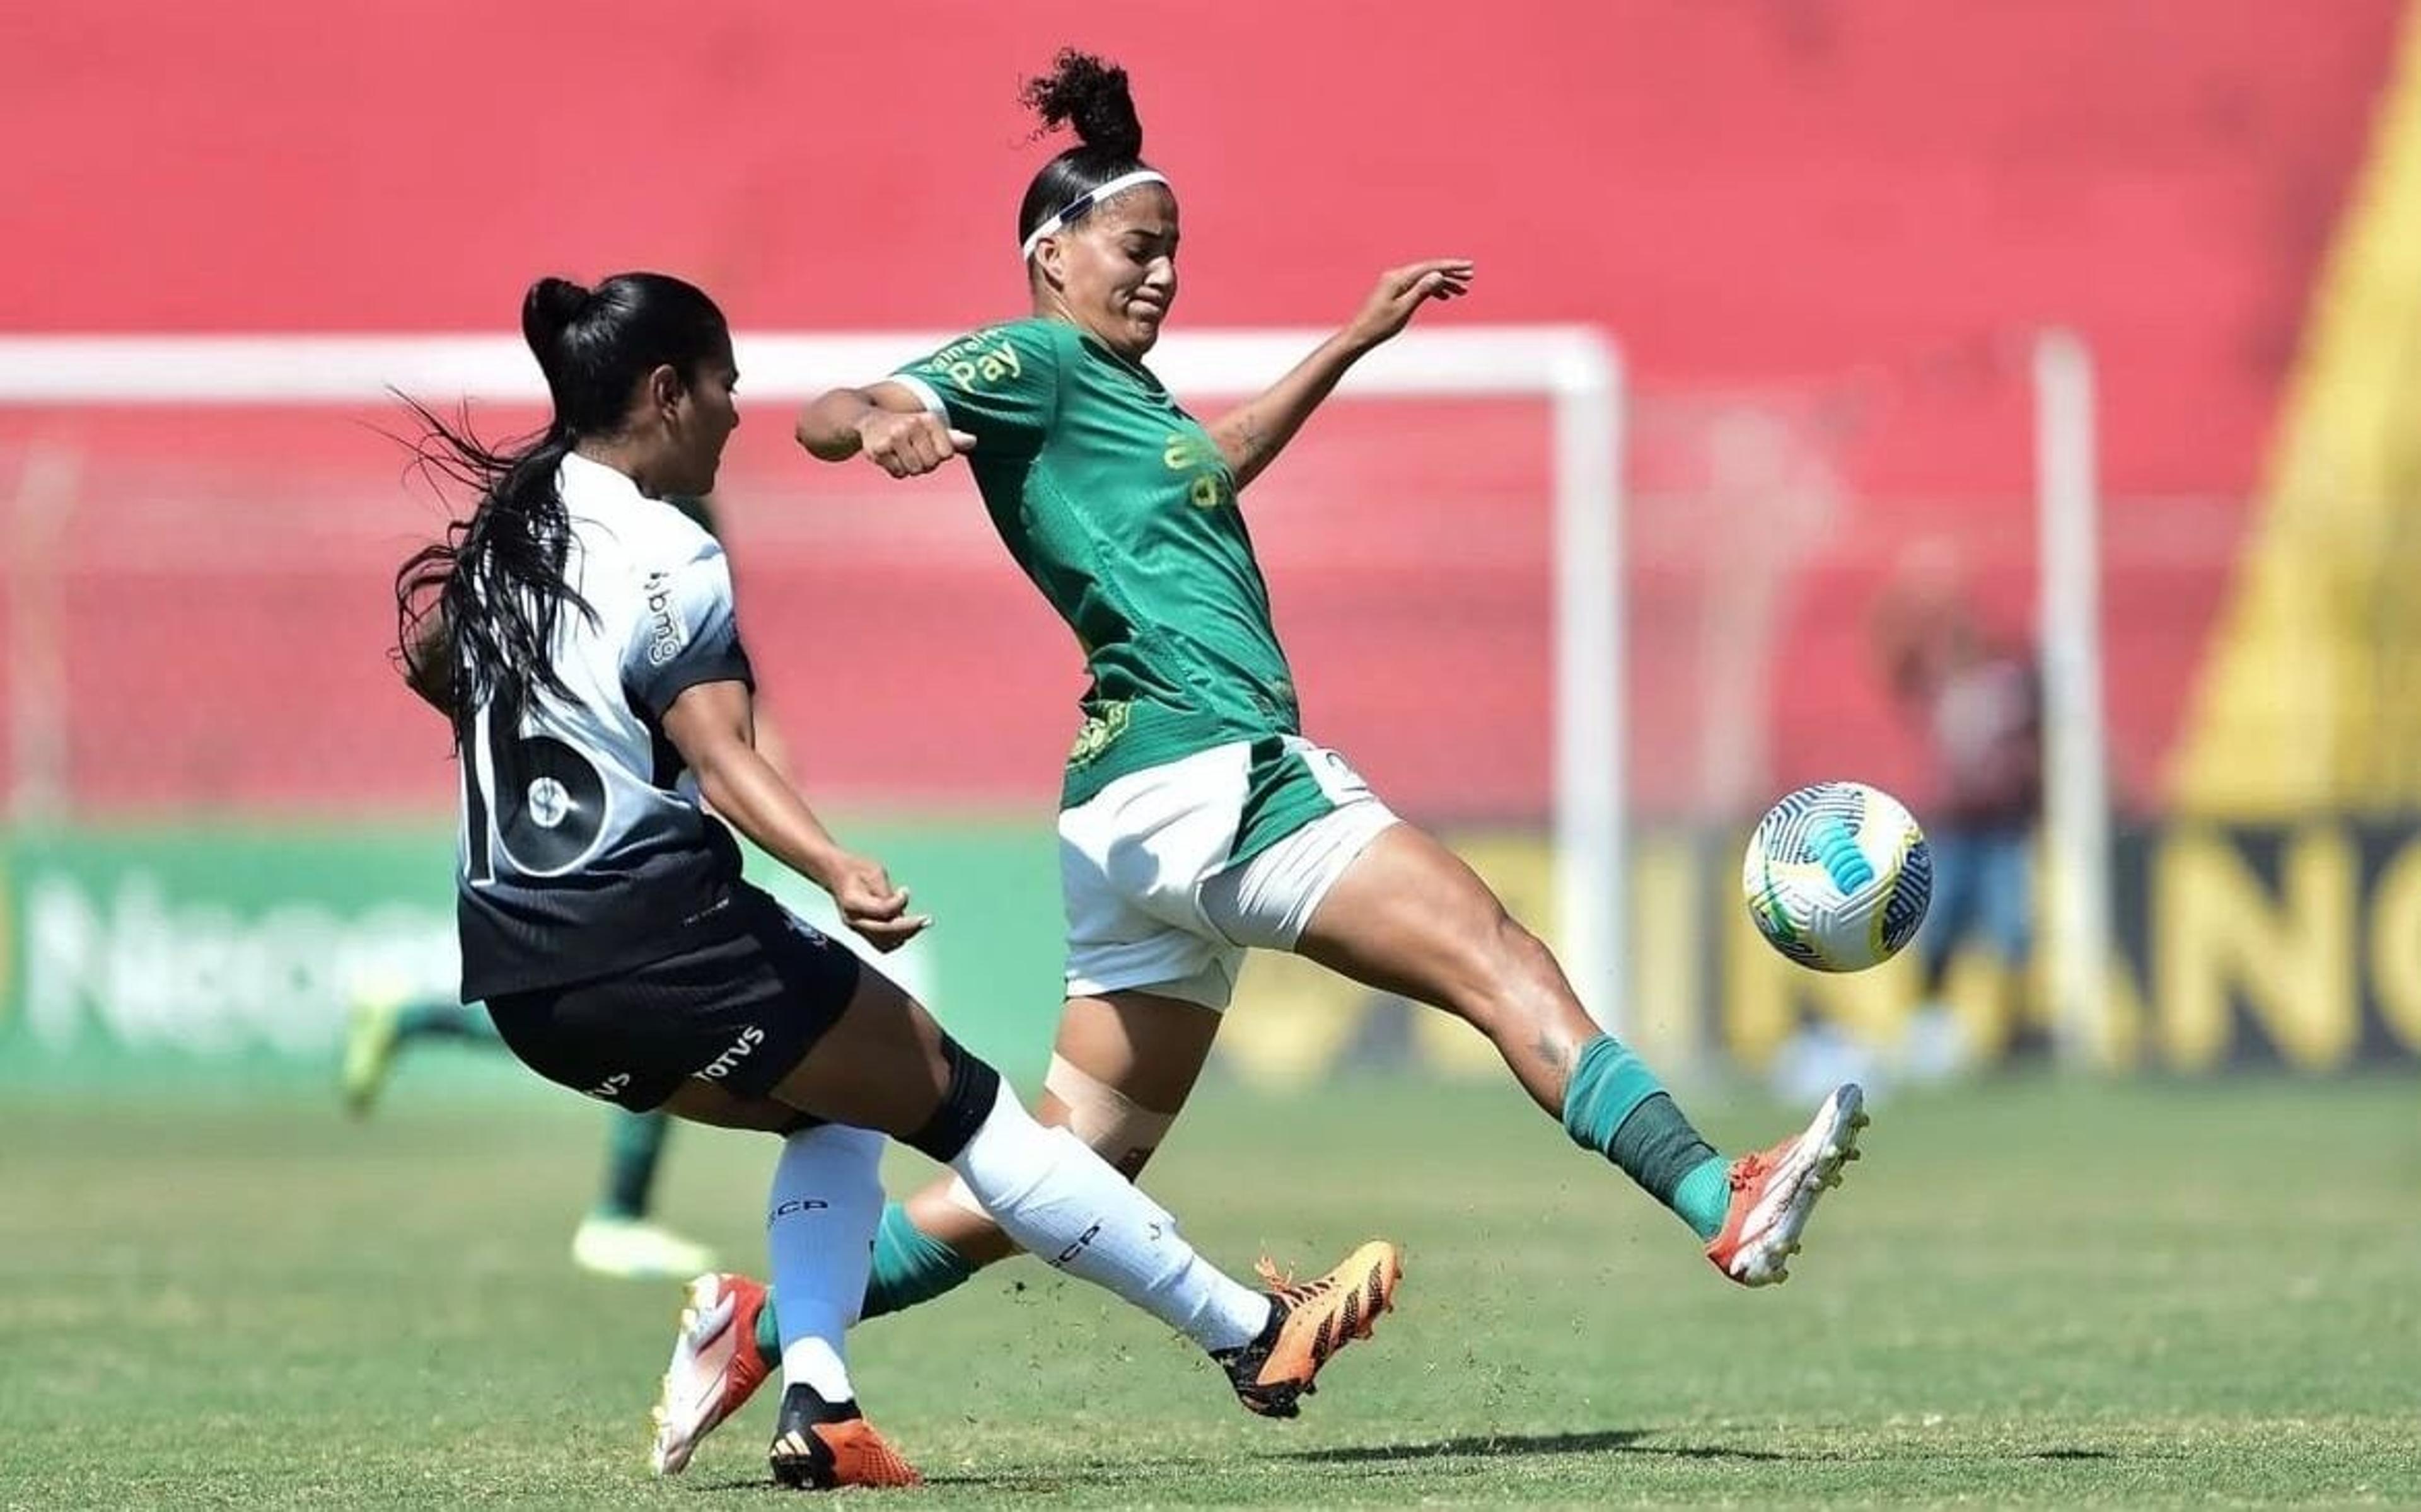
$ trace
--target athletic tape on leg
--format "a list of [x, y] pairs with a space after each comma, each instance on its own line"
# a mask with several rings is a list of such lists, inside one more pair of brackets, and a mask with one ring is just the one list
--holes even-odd
[[[1176, 1115], [1147, 1110], [1114, 1086], [1054, 1053], [1044, 1082], [1044, 1088], [1069, 1110], [1066, 1127], [1121, 1175], [1132, 1181], [1172, 1128]], [[961, 1178], [952, 1180], [946, 1198], [964, 1211], [980, 1215], [984, 1212]]]

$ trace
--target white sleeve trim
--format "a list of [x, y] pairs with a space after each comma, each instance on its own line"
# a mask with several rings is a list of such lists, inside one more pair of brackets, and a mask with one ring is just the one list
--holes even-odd
[[887, 381], [907, 389], [917, 397], [928, 412], [946, 423], [950, 418], [946, 406], [938, 392], [923, 381], [907, 372], [898, 372], [891, 375]]

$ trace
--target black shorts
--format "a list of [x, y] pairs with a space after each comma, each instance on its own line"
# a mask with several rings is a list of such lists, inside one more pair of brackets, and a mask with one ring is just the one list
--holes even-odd
[[749, 911], [747, 928], [737, 936], [595, 980], [498, 996], [487, 1004], [501, 1038], [524, 1064], [551, 1081], [631, 1111], [658, 1108], [689, 1077], [711, 1081], [743, 1098], [765, 1097], [842, 1014], [858, 986], [862, 965], [851, 950], [789, 914], [769, 896], [751, 887], [734, 904]]

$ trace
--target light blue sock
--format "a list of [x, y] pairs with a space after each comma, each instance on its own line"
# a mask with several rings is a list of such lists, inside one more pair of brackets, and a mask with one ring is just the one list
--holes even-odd
[[[945, 1293], [974, 1275], [976, 1268], [950, 1247], [917, 1229], [898, 1202], [886, 1203], [876, 1233], [873, 1262], [860, 1320], [905, 1309]], [[758, 1317], [756, 1344], [758, 1355], [769, 1366], [778, 1365], [781, 1350], [775, 1296], [770, 1291]]]

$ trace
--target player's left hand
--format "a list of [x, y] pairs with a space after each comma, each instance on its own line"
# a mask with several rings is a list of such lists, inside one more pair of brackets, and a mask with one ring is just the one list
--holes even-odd
[[1468, 258], [1428, 259], [1382, 273], [1377, 287], [1344, 333], [1348, 340], [1362, 349], [1373, 348], [1401, 332], [1421, 306], [1431, 300], [1452, 300], [1467, 293], [1475, 272], [1475, 264]]
[[901, 946], [931, 924], [930, 915], [909, 915], [910, 892], [894, 884], [882, 865], [865, 857], [849, 856], [836, 867], [828, 888], [846, 925], [885, 954]]

